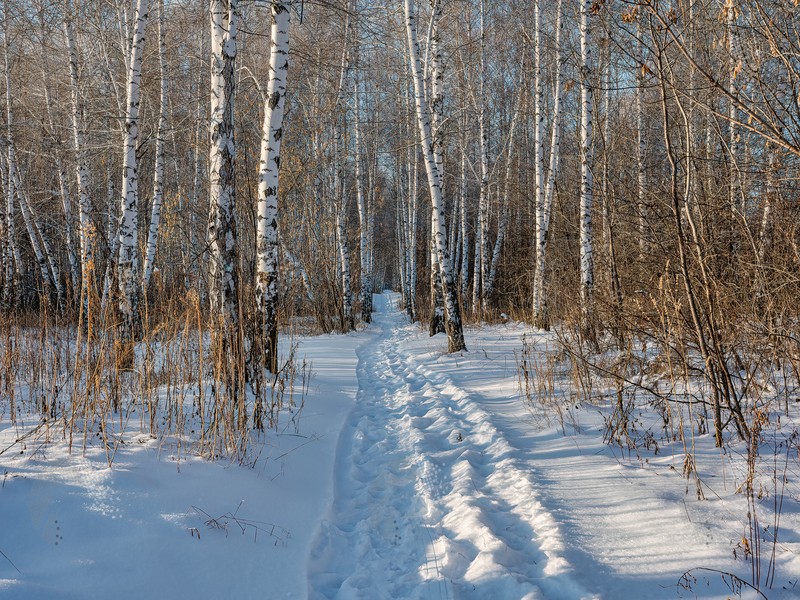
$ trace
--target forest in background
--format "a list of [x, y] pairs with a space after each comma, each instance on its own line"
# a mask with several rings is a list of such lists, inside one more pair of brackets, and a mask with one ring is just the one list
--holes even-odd
[[[400, 289], [407, 314], [448, 335], [450, 351], [463, 349], [462, 320], [521, 319], [543, 328], [558, 325], [566, 352], [583, 368], [618, 382], [619, 429], [628, 427], [623, 391], [632, 387], [659, 402], [697, 402], [703, 412], [697, 430], [711, 429], [722, 446], [727, 432], [755, 446], [770, 409], [787, 412], [798, 373], [798, 221], [795, 185], [800, 152], [797, 5], [780, 1], [558, 2], [443, 0], [375, 5], [357, 0], [314, 2], [4, 0], [2, 26], [5, 103], [0, 168], [4, 210], [0, 211], [3, 386], [14, 419], [14, 382], [31, 373], [36, 407], [45, 418], [82, 421], [90, 410], [118, 409], [126, 372], [140, 391], [162, 382], [164, 365], [144, 367], [153, 345], [174, 343], [187, 378], [214, 380], [214, 415], [241, 435], [220, 436], [222, 446], [241, 449], [248, 429], [264, 427], [279, 379], [295, 368], [279, 364], [277, 330], [349, 331], [370, 319], [372, 291]], [[23, 330], [42, 331], [40, 348], [25, 360]], [[667, 389], [645, 383], [644, 374], [658, 372], [670, 382]], [[702, 382], [701, 393], [687, 391], [696, 379]]]

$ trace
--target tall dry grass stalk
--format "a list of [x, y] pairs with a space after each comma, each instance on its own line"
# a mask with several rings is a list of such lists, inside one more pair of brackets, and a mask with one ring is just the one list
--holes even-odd
[[20, 428], [20, 438], [34, 419], [38, 419], [37, 434], [45, 434], [48, 442], [60, 435], [71, 452], [85, 452], [91, 447], [102, 447], [109, 465], [113, 464], [119, 448], [131, 434], [145, 434], [169, 447], [180, 457], [190, 453], [212, 459], [224, 457], [243, 462], [261, 451], [253, 449], [265, 440], [266, 431], [278, 428], [284, 410], [290, 422], [296, 423], [302, 410], [310, 376], [310, 366], [297, 357], [297, 343], [289, 341], [277, 374], [265, 374], [263, 385], [255, 391], [245, 377], [248, 355], [242, 327], [236, 333], [234, 346], [223, 341], [217, 323], [204, 311], [200, 293], [196, 290], [168, 293], [161, 289], [143, 299], [141, 329], [134, 343], [122, 342], [113, 297], [104, 301], [95, 286], [88, 286], [86, 297], [77, 302], [74, 316], [51, 310], [43, 297], [37, 315], [0, 314], [0, 418]]

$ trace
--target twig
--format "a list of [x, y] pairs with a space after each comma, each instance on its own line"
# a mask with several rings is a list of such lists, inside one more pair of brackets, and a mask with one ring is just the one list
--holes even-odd
[[720, 575], [724, 583], [732, 592], [737, 593], [743, 586], [753, 590], [764, 600], [769, 600], [766, 595], [754, 586], [736, 575], [732, 573], [712, 568], [702, 567], [697, 567], [684, 572], [677, 582], [677, 587], [681, 587], [687, 590], [692, 590], [692, 579], [696, 584], [697, 580], [692, 573], [695, 571], [704, 571]]
[[24, 575], [20, 570], [8, 556], [1, 550], [0, 551], [0, 555], [2, 555], [20, 575]]

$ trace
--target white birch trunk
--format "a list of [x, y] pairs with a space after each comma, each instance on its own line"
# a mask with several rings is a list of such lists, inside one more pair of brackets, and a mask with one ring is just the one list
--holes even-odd
[[468, 298], [469, 284], [469, 241], [467, 211], [467, 163], [466, 140], [462, 140], [460, 174], [460, 187], [459, 194], [460, 210], [461, 264], [461, 294], [462, 302], [466, 303]]
[[119, 254], [117, 258], [118, 282], [120, 295], [119, 302], [119, 309], [122, 319], [122, 337], [126, 340], [134, 337], [138, 322], [139, 253], [138, 242], [138, 179], [136, 151], [139, 134], [139, 115], [141, 68], [145, 29], [149, 7], [148, 0], [137, 0], [135, 20], [135, 31], [131, 48], [127, 82], [125, 133], [119, 231]]
[[[396, 195], [395, 216], [395, 228], [397, 247], [397, 261], [400, 284], [401, 298], [402, 305], [408, 314], [409, 304], [409, 298], [407, 282], [407, 272], [408, 260], [406, 248], [405, 232], [406, 228], [405, 219], [405, 211], [403, 208], [403, 196], [399, 189]], [[396, 159], [395, 166], [397, 167], [399, 162]]]
[[167, 123], [167, 94], [166, 49], [164, 37], [164, 0], [159, 0], [158, 39], [158, 45], [160, 76], [159, 116], [156, 135], [155, 160], [151, 213], [143, 271], [143, 280], [142, 287], [145, 295], [154, 269], [154, 264], [158, 240], [161, 210], [163, 202], [163, 184], [165, 160], [164, 155], [164, 140]]
[[580, 129], [581, 151], [581, 190], [580, 213], [580, 303], [582, 324], [586, 329], [589, 325], [594, 281], [593, 262], [592, 217], [593, 192], [592, 161], [593, 155], [592, 132], [593, 91], [591, 86], [592, 66], [592, 50], [591, 27], [592, 0], [582, 0], [580, 13], [581, 47], [581, 122]]
[[400, 209], [402, 213], [405, 271], [405, 277], [404, 284], [407, 290], [406, 311], [411, 321], [416, 320], [417, 310], [416, 296], [417, 276], [417, 262], [416, 258], [417, 246], [417, 189], [418, 155], [416, 148], [417, 133], [414, 124], [410, 121], [411, 101], [406, 92], [399, 92], [404, 100], [401, 109], [404, 115], [404, 133], [409, 142], [406, 146], [405, 157], [405, 167], [402, 171], [404, 175], [405, 183], [401, 184], [402, 194], [402, 205]]
[[13, 166], [16, 162], [13, 149], [13, 138], [12, 127], [13, 123], [12, 96], [10, 85], [9, 38], [8, 25], [9, 21], [8, 0], [3, 2], [3, 17], [4, 29], [3, 34], [4, 66], [4, 78], [6, 98], [7, 132], [7, 144], [5, 156], [7, 168], [3, 174], [4, 186], [6, 194], [5, 210], [7, 255], [5, 268], [6, 304], [12, 304], [12, 296], [16, 291], [17, 297], [20, 291], [18, 285], [22, 267], [21, 257], [16, 240], [16, 236], [14, 216], [15, 194], [14, 189]]
[[[280, 158], [287, 74], [289, 63], [289, 35], [290, 17], [289, 4], [278, 0], [273, 0], [271, 7], [272, 20], [271, 35], [270, 76], [267, 88], [262, 133], [258, 193], [255, 299], [260, 327], [258, 345], [263, 344], [262, 365], [273, 373], [277, 373], [277, 313], [278, 291], [277, 285], [278, 257], [277, 231], [278, 227], [278, 202]], [[304, 281], [308, 289], [307, 276]]]
[[[409, 153], [410, 157], [409, 164], [410, 172], [409, 195], [409, 202], [408, 206], [409, 214], [409, 234], [410, 280], [409, 284], [411, 291], [412, 308], [415, 318], [418, 312], [417, 303], [418, 265], [417, 254], [418, 242], [417, 238], [418, 226], [418, 213], [419, 205], [418, 192], [419, 158], [416, 148], [409, 144]], [[417, 135], [415, 131], [410, 138], [416, 141]]]
[[[5, 241], [7, 249], [6, 254], [5, 275], [6, 293], [5, 302], [10, 305], [19, 298], [20, 290], [18, 285], [22, 269], [22, 261], [16, 238], [16, 227], [14, 219], [14, 213], [15, 197], [13, 180], [10, 174], [10, 169], [4, 168], [2, 175], [6, 194], [5, 205], [6, 236]], [[6, 153], [6, 166], [8, 156]]]
[[[443, 179], [443, 131], [442, 127], [444, 120], [444, 82], [443, 59], [441, 51], [441, 38], [439, 30], [439, 22], [442, 10], [441, 0], [431, 0], [431, 20], [429, 24], [429, 39], [426, 56], [430, 58], [430, 86], [428, 92], [431, 107], [432, 149], [434, 158], [440, 177], [441, 194], [444, 198]], [[430, 261], [430, 287], [431, 313], [428, 333], [432, 336], [445, 331], [445, 320], [441, 279], [442, 273], [434, 247], [435, 225], [432, 220], [431, 233], [431, 238], [429, 246], [431, 252]]]
[[483, 220], [480, 202], [479, 199], [478, 213], [477, 217], [473, 253], [472, 280], [473, 284], [472, 291], [472, 310], [474, 317], [480, 314], [480, 288], [482, 280], [481, 274], [482, 270], [481, 264], [484, 229], [483, 226]]
[[766, 191], [764, 199], [761, 221], [758, 235], [757, 256], [759, 265], [763, 265], [765, 257], [771, 243], [772, 231], [772, 216], [773, 205], [778, 194], [777, 178], [779, 166], [778, 150], [774, 148], [770, 148], [769, 153], [769, 163], [767, 172]]
[[555, 46], [556, 50], [556, 73], [554, 85], [554, 100], [549, 158], [549, 167], [542, 199], [542, 209], [537, 212], [536, 243], [536, 265], [534, 281], [534, 326], [544, 329], [549, 329], [549, 318], [547, 306], [546, 269], [547, 245], [551, 210], [554, 196], [556, 179], [559, 172], [560, 152], [561, 117], [563, 98], [562, 82], [566, 59], [562, 46], [564, 23], [562, 13], [562, 0], [558, 0], [557, 12]]
[[[376, 287], [375, 254], [376, 210], [377, 196], [378, 188], [377, 184], [379, 147], [377, 136], [374, 139], [374, 146], [372, 152], [372, 156], [367, 169], [368, 173], [367, 186], [367, 205], [368, 225], [367, 229], [368, 253], [368, 258], [367, 262], [369, 266], [370, 280], [370, 289], [373, 293]], [[373, 298], [370, 295], [370, 306], [372, 311]], [[385, 281], [385, 270], [384, 276], [382, 281]], [[374, 123], [372, 129], [375, 130]]]
[[84, 110], [79, 86], [78, 61], [73, 22], [73, 7], [72, 0], [65, 0], [65, 13], [64, 28], [68, 51], [71, 91], [72, 142], [76, 160], [76, 176], [78, 192], [78, 204], [79, 208], [78, 225], [80, 252], [81, 278], [81, 295], [85, 303], [88, 293], [88, 287], [91, 275], [90, 271], [93, 255], [91, 228], [91, 205], [89, 193], [89, 171], [87, 154], [85, 148], [85, 126], [83, 114]]
[[542, 59], [541, 37], [542, 21], [540, 4], [542, 0], [534, 0], [534, 19], [535, 23], [534, 40], [534, 151], [535, 176], [534, 181], [535, 186], [534, 195], [536, 210], [536, 239], [541, 238], [539, 230], [543, 225], [544, 202], [544, 81]]
[[451, 267], [454, 278], [458, 279], [460, 262], [460, 251], [461, 247], [459, 235], [460, 235], [460, 192], [454, 196], [452, 206], [452, 212], [450, 218], [448, 247], [448, 251], [451, 259]]
[[[345, 23], [343, 35], [344, 40], [336, 98], [334, 134], [334, 151], [333, 186], [336, 208], [336, 243], [339, 254], [340, 277], [342, 297], [341, 314], [342, 319], [341, 328], [343, 334], [356, 328], [353, 312], [352, 284], [349, 242], [347, 236], [347, 195], [343, 175], [343, 164], [341, 143], [343, 143], [343, 123], [345, 115], [344, 100], [344, 93], [349, 65], [350, 16], [348, 16]], [[350, 8], [349, 0], [346, 7]]]
[[[337, 212], [336, 219], [337, 242], [339, 250], [340, 267], [341, 271], [342, 299], [342, 332], [345, 333], [355, 329], [355, 325], [352, 307], [351, 276], [349, 243], [347, 238], [345, 205], [342, 201], [340, 208]], [[346, 190], [342, 186], [342, 195], [344, 196]]]
[[7, 274], [8, 280], [14, 283], [14, 275], [21, 275], [22, 264], [21, 257], [16, 239], [16, 227], [14, 216], [15, 197], [13, 180], [11, 178], [8, 168], [7, 153], [3, 155], [4, 162], [0, 161], [2, 164], [2, 174], [3, 182], [6, 194], [5, 201], [5, 210], [7, 233], [7, 238], [9, 265], [11, 271]]
[[[198, 92], [195, 110], [196, 120], [193, 156], [193, 176], [191, 202], [191, 207], [199, 207], [202, 191], [202, 183], [206, 162], [203, 158], [203, 152], [202, 148], [204, 123], [204, 104]], [[197, 246], [196, 210], [190, 210], [188, 219], [189, 237], [190, 248], [184, 251], [185, 259], [188, 263], [186, 270], [186, 285], [187, 291], [193, 283], [198, 287], [201, 299], [206, 301], [206, 281], [200, 274], [200, 261], [198, 257]], [[205, 56], [205, 40], [201, 38], [199, 46], [199, 56]], [[198, 90], [203, 89], [203, 81], [202, 76], [196, 84]]]
[[[104, 310], [107, 306], [113, 285], [114, 274], [118, 253], [119, 229], [119, 222], [117, 212], [117, 204], [116, 189], [113, 176], [109, 165], [106, 170], [107, 190], [106, 202], [107, 212], [107, 219], [105, 236], [108, 249], [108, 258], [104, 275], [103, 284], [103, 289], [101, 299], [101, 310]], [[88, 301], [85, 297], [84, 302]]]
[[[738, 159], [739, 153], [738, 130], [735, 124], [737, 117], [736, 103], [732, 97], [728, 101], [729, 153], [730, 157], [729, 176], [729, 201], [733, 221], [737, 219], [737, 213], [745, 214], [744, 207], [739, 206], [740, 187], [738, 173]], [[729, 55], [729, 91], [736, 96], [736, 78], [738, 66], [736, 47], [736, 31], [737, 11], [734, 0], [726, 0], [725, 6], [726, 16], [726, 32]]]
[[473, 287], [473, 311], [476, 316], [482, 314], [485, 310], [488, 299], [486, 295], [486, 286], [488, 274], [489, 248], [489, 136], [487, 120], [488, 116], [488, 101], [485, 88], [487, 75], [486, 56], [485, 2], [481, 0], [480, 7], [480, 71], [479, 108], [479, 123], [481, 178], [480, 183], [478, 221]]
[[638, 25], [638, 38], [636, 42], [636, 119], [637, 141], [637, 204], [639, 236], [639, 252], [641, 260], [646, 256], [648, 244], [647, 235], [647, 219], [645, 197], [647, 182], [645, 160], [646, 148], [644, 104], [644, 81], [646, 68], [644, 63], [643, 44], [642, 38], [643, 32], [640, 18]]
[[[8, 238], [7, 213], [4, 201], [0, 208], [0, 277], [2, 277], [3, 286], [0, 292], [0, 307], [6, 309], [10, 308], [12, 292], [13, 264], [13, 258], [10, 249]], [[2, 168], [2, 159], [0, 156], [0, 168]]]
[[612, 78], [611, 49], [607, 40], [605, 47], [604, 81], [602, 86], [604, 123], [603, 124], [603, 170], [602, 191], [603, 203], [602, 207], [603, 221], [603, 231], [605, 235], [608, 255], [610, 287], [616, 303], [617, 319], [621, 314], [623, 298], [616, 261], [616, 251], [614, 241], [614, 236], [612, 202], [610, 182], [611, 109], [611, 94]]
[[360, 273], [360, 300], [362, 311], [362, 320], [366, 323], [370, 323], [372, 318], [372, 276], [370, 267], [369, 248], [369, 220], [366, 200], [364, 190], [362, 155], [362, 138], [360, 112], [360, 95], [358, 73], [354, 83], [354, 101], [355, 157], [355, 180], [357, 204], [359, 220], [359, 256], [361, 268]]
[[211, 0], [211, 87], [209, 173], [210, 207], [208, 237], [211, 252], [209, 293], [212, 312], [230, 326], [238, 322], [237, 271], [237, 241], [235, 199], [235, 158], [236, 154], [234, 128], [235, 61], [237, 52], [237, 0]]
[[446, 325], [448, 340], [448, 351], [452, 353], [466, 349], [463, 333], [461, 318], [446, 246], [447, 237], [446, 233], [444, 205], [441, 193], [441, 175], [435, 162], [429, 115], [424, 92], [424, 84], [419, 55], [419, 46], [417, 37], [416, 20], [413, 0], [405, 0], [404, 4], [409, 53], [415, 96], [416, 111], [432, 206], [433, 218], [435, 249], [439, 266], [442, 271], [442, 280], [445, 303]]
[[432, 234], [428, 241], [429, 255], [430, 289], [430, 298], [431, 312], [429, 324], [429, 335], [433, 336], [439, 333], [445, 333], [445, 319], [441, 281], [442, 276], [438, 261], [433, 233], [436, 230], [432, 228]]

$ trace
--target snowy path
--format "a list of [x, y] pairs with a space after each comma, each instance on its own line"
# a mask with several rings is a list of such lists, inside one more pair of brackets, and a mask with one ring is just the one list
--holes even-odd
[[404, 355], [402, 342], [419, 333], [394, 307], [395, 295], [376, 296], [375, 325], [379, 337], [359, 350], [358, 402], [342, 433], [337, 450], [334, 503], [328, 520], [323, 522], [309, 564], [311, 598], [537, 598], [564, 599], [592, 597], [572, 579], [570, 568], [562, 556], [562, 544], [556, 523], [538, 501], [532, 473], [488, 413], [451, 379], [415, 365], [410, 355]]
[[[192, 454], [192, 438], [141, 433], [135, 410], [111, 470], [98, 436], [88, 439], [86, 452], [70, 452], [57, 428], [36, 433], [38, 417], [22, 415], [15, 426], [0, 414], [0, 599], [125, 598], [273, 598], [363, 600], [425, 599], [672, 600], [679, 598], [714, 600], [764, 598], [750, 589], [739, 590], [719, 575], [730, 572], [748, 582], [752, 564], [732, 554], [747, 528], [747, 502], [737, 491], [742, 483], [742, 445], [732, 440], [723, 455], [709, 434], [693, 436], [705, 500], [697, 499], [694, 481], [683, 478], [684, 444], [661, 430], [661, 418], [643, 405], [631, 414], [640, 436], [649, 431], [655, 444], [624, 453], [603, 441], [604, 419], [612, 409], [611, 402], [574, 400], [569, 374], [552, 378], [558, 409], [549, 396], [529, 405], [519, 399], [518, 368], [522, 335], [541, 364], [552, 354], [552, 335], [515, 323], [467, 329], [468, 354], [446, 354], [444, 336], [430, 337], [396, 310], [396, 294], [376, 295], [375, 325], [355, 334], [302, 337], [297, 353], [314, 371], [302, 412], [282, 413], [280, 427], [254, 439], [250, 463], [240, 466], [228, 460], [209, 462]], [[765, 595], [772, 600], [800, 599], [800, 493], [793, 453], [786, 469], [790, 479], [783, 498], [775, 582]], [[758, 508], [762, 524], [773, 524], [770, 509], [777, 497], [767, 490]], [[182, 431], [193, 429], [190, 397]], [[796, 428], [800, 413], [783, 426]]]

